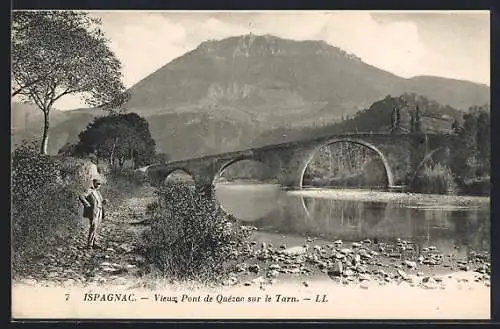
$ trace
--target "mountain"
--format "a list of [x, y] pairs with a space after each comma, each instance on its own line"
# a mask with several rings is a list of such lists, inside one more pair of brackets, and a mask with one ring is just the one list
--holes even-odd
[[[178, 159], [245, 148], [271, 142], [262, 138], [266, 133], [283, 129], [300, 129], [326, 123], [337, 123], [344, 117], [350, 117], [388, 95], [398, 96], [405, 93], [415, 93], [462, 111], [473, 105], [478, 105], [489, 102], [489, 87], [470, 82], [432, 77], [419, 77], [405, 79], [367, 64], [355, 56], [322, 41], [294, 41], [267, 35], [245, 35], [203, 42], [195, 49], [175, 59], [143, 79], [129, 89], [132, 96], [124, 107], [129, 111], [138, 113], [149, 121], [152, 133], [160, 150], [171, 155], [172, 159]], [[66, 120], [54, 124], [49, 143], [49, 152], [55, 152], [67, 141], [76, 140], [76, 130], [84, 128], [95, 112], [80, 110], [68, 112]]]

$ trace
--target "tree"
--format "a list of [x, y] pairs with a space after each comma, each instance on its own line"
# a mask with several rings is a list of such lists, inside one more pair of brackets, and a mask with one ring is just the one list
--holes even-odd
[[490, 155], [491, 141], [490, 134], [491, 130], [490, 123], [490, 111], [488, 105], [480, 107], [476, 106], [471, 107], [468, 112], [463, 115], [462, 125], [456, 119], [453, 126], [454, 131], [459, 137], [459, 144], [456, 149], [453, 163], [456, 168], [455, 170], [464, 178], [474, 178], [490, 174]]
[[77, 145], [77, 152], [85, 154], [94, 154], [101, 159], [108, 159], [111, 166], [115, 166], [117, 160], [121, 168], [126, 160], [131, 160], [133, 168], [150, 163], [154, 160], [155, 152], [155, 142], [151, 136], [148, 123], [146, 120], [135, 113], [128, 113], [126, 114], [114, 114], [107, 116], [97, 118], [87, 126], [86, 130], [82, 131], [79, 135], [79, 141]]
[[50, 112], [55, 102], [67, 95], [79, 96], [87, 105], [110, 110], [120, 106], [127, 98], [121, 78], [121, 64], [110, 49], [107, 40], [99, 27], [101, 22], [82, 12], [64, 11], [14, 11], [12, 17], [11, 35], [12, 53], [11, 78], [12, 84], [12, 96], [24, 101], [35, 103], [44, 115], [44, 125], [40, 152], [45, 155], [47, 152]]
[[417, 104], [415, 112], [414, 125], [414, 130], [416, 133], [420, 133], [422, 132], [421, 115], [419, 106]]

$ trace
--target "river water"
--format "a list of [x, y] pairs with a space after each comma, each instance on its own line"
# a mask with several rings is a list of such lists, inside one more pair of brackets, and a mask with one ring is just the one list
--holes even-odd
[[310, 236], [328, 240], [341, 239], [345, 241], [357, 241], [367, 238], [383, 241], [393, 241], [398, 238], [412, 241], [423, 247], [436, 246], [441, 252], [463, 256], [470, 250], [490, 251], [490, 209], [486, 204], [466, 207], [453, 207], [437, 203], [424, 205], [403, 203], [391, 201], [364, 201], [336, 199], [337, 193], [332, 193], [332, 197], [317, 197], [308, 193], [308, 189], [293, 193], [271, 184], [258, 184], [224, 183], [215, 185], [216, 197], [223, 208], [248, 225], [256, 226], [262, 231], [274, 234], [297, 236]]

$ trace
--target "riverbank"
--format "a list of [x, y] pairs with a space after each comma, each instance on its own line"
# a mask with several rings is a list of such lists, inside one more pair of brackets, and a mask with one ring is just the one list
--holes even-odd
[[407, 205], [419, 205], [427, 207], [434, 207], [445, 208], [446, 206], [461, 207], [477, 207], [490, 205], [490, 197], [449, 195], [427, 194], [405, 193], [379, 192], [381, 191], [338, 189], [308, 188], [306, 189], [289, 191], [288, 193], [305, 197], [324, 198], [340, 200], [362, 201], [385, 202], [395, 202]]
[[[146, 273], [148, 266], [137, 248], [140, 244], [141, 234], [148, 227], [140, 224], [144, 218], [146, 205], [155, 199], [148, 189], [126, 200], [123, 204], [113, 205], [103, 223], [101, 249], [83, 250], [86, 227], [75, 233], [74, 239], [54, 248], [53, 252], [37, 256], [27, 267], [17, 269], [13, 281], [12, 298], [14, 316], [49, 318], [184, 318], [350, 318], [357, 319], [378, 318], [393, 319], [416, 318], [459, 318], [482, 319], [489, 317], [490, 280], [490, 262], [488, 253], [470, 252], [459, 257], [429, 245], [424, 248], [395, 237], [390, 241], [344, 241], [277, 233], [249, 226], [242, 226], [251, 234], [247, 240], [230, 251], [234, 259], [226, 265], [230, 277], [217, 287], [206, 288], [173, 283], [166, 279]], [[211, 295], [216, 299], [219, 294], [228, 297], [227, 302], [168, 302], [169, 297], [180, 299], [186, 294], [191, 297]], [[260, 301], [232, 302], [230, 297], [261, 297]], [[127, 299], [133, 294], [135, 301], [107, 301], [109, 294]], [[280, 301], [277, 295], [296, 298]], [[96, 295], [105, 296], [103, 301], [94, 301]], [[270, 295], [273, 301], [265, 302], [266, 295]], [[87, 300], [92, 293], [94, 299]]]

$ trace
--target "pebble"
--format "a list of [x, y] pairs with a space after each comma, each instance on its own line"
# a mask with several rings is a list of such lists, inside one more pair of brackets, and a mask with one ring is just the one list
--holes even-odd
[[371, 281], [371, 279], [370, 275], [366, 274], [360, 274], [359, 276], [359, 280], [362, 281]]
[[409, 268], [413, 269], [417, 268], [417, 263], [413, 261], [405, 260], [404, 264]]
[[332, 267], [328, 269], [328, 272], [327, 272], [330, 277], [340, 277], [343, 271], [343, 265], [341, 261], [336, 261]]
[[260, 272], [260, 266], [256, 264], [252, 265], [251, 264], [248, 268], [248, 271], [252, 273], [257, 274]]
[[408, 279], [408, 276], [405, 272], [401, 270], [397, 270], [398, 275], [404, 280]]

